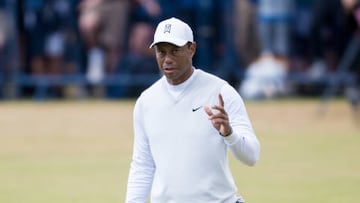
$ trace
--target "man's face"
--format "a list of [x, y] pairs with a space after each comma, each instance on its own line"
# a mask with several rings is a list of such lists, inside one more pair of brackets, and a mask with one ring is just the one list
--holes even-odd
[[189, 43], [181, 47], [168, 43], [159, 43], [155, 45], [155, 52], [158, 65], [160, 70], [166, 77], [168, 82], [173, 85], [177, 85], [183, 82], [188, 79], [191, 75], [193, 70], [192, 69], [192, 59], [195, 53], [196, 47], [196, 43]]

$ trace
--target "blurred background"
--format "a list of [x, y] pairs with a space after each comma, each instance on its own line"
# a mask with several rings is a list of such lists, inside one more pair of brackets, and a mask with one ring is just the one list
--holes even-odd
[[215, 74], [225, 79], [238, 90], [245, 99], [262, 99], [287, 96], [298, 96], [343, 95], [355, 102], [359, 99], [359, 27], [360, 21], [359, 0], [197, 0], [177, 0], [173, 1], [163, 0], [0, 0], [0, 99], [64, 99], [101, 98], [110, 99], [135, 97], [160, 76], [152, 51], [148, 47], [152, 40], [155, 27], [161, 20], [174, 16], [186, 21], [193, 29], [198, 48], [194, 61], [195, 66]]
[[261, 159], [255, 167], [245, 167], [230, 156], [230, 165], [240, 193], [249, 202], [333, 203], [344, 202], [358, 202], [360, 183], [360, 138], [359, 77], [360, 67], [359, 0], [0, 0], [0, 203], [40, 202], [53, 203], [83, 202], [91, 203], [124, 201], [133, 143], [132, 112], [136, 97], [153, 82], [160, 77], [153, 51], [148, 49], [157, 23], [166, 18], [175, 16], [189, 23], [194, 32], [197, 49], [194, 60], [195, 67], [211, 72], [228, 81], [244, 98], [250, 118], [261, 144]]

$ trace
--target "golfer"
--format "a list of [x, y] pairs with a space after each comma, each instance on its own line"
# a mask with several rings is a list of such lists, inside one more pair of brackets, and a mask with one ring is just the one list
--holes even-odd
[[132, 161], [128, 179], [126, 203], [146, 203], [150, 195], [151, 203], [235, 203], [244, 202], [243, 198], [239, 195], [228, 165], [228, 149], [238, 160], [247, 165], [252, 166], [259, 160], [260, 146], [246, 111], [243, 101], [237, 91], [225, 81], [215, 76], [196, 68], [191, 64], [196, 50], [192, 29], [184, 22], [176, 18], [170, 18], [159, 23], [155, 31], [154, 40], [150, 47], [154, 49], [159, 68], [163, 75], [160, 79], [142, 93], [136, 102], [134, 109], [134, 141]]

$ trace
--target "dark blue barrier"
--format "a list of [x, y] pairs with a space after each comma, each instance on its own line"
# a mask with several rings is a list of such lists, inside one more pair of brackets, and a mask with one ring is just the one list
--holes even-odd
[[[83, 87], [90, 85], [90, 83], [83, 74], [61, 75], [35, 75], [21, 74], [16, 77], [15, 82], [17, 89], [17, 95], [22, 96], [22, 88], [26, 86], [34, 88], [34, 99], [38, 100], [47, 99], [47, 91], [50, 87], [72, 85], [76, 86]], [[127, 88], [136, 86], [141, 87], [145, 87], [149, 86], [154, 82], [162, 76], [159, 74], [143, 74], [139, 75], [123, 74], [118, 74], [114, 75], [109, 75], [104, 78], [101, 82], [95, 85], [107, 87], [110, 86], [115, 86], [121, 88]]]

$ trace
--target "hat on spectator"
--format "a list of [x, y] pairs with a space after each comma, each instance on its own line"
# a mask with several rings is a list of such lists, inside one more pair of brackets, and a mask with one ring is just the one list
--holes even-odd
[[173, 18], [170, 18], [160, 22], [157, 27], [155, 31], [154, 38], [154, 40], [150, 47], [151, 48], [158, 43], [163, 42], [165, 42], [173, 44], [177, 46], [183, 46], [187, 43], [189, 42], [193, 42], [193, 33], [189, 25], [182, 21], [176, 18], [172, 17]]

